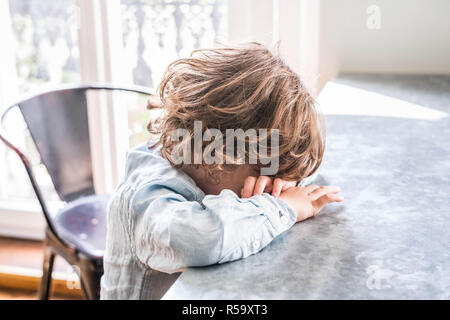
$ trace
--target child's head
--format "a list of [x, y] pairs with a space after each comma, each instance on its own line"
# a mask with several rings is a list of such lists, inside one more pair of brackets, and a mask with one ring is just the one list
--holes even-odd
[[[276, 157], [278, 171], [267, 174], [287, 180], [300, 180], [312, 174], [320, 165], [324, 151], [324, 139], [323, 128], [312, 98], [296, 73], [291, 70], [278, 56], [260, 44], [254, 43], [241, 47], [195, 50], [190, 58], [177, 60], [169, 66], [159, 87], [160, 102], [149, 102], [149, 108], [162, 108], [164, 112], [157, 121], [151, 121], [148, 127], [151, 132], [161, 134], [159, 142], [171, 163], [178, 166], [183, 164], [173, 158], [174, 153], [182, 152], [184, 157], [203, 167], [212, 175], [232, 170], [236, 164], [250, 164], [256, 171], [268, 166], [267, 157], [259, 157], [257, 161], [252, 160], [252, 149], [250, 145], [255, 138], [261, 146], [269, 140], [268, 153], [272, 160]], [[230, 154], [227, 150], [234, 150], [235, 138], [228, 139], [228, 129], [241, 129], [244, 134], [245, 153], [234, 151]], [[203, 135], [200, 149], [195, 147], [195, 140], [200, 128], [200, 135], [210, 128], [209, 135]], [[259, 129], [267, 129], [268, 133], [277, 132], [279, 140], [269, 139], [260, 133]], [[208, 154], [214, 159], [196, 158], [199, 153]], [[181, 141], [179, 134], [172, 134], [180, 128], [185, 136]], [[241, 137], [236, 134], [238, 142]]]

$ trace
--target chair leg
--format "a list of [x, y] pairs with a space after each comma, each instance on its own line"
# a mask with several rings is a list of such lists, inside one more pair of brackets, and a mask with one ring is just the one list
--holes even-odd
[[50, 291], [53, 267], [55, 255], [49, 248], [45, 248], [44, 251], [44, 255], [43, 272], [40, 286], [39, 295], [39, 299], [42, 300], [48, 300]]
[[86, 300], [99, 300], [100, 298], [100, 281], [102, 274], [102, 273], [97, 271], [91, 270], [81, 269], [80, 280], [85, 296]]

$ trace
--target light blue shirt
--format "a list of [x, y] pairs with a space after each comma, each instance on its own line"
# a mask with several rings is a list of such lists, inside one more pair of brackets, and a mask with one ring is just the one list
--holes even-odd
[[206, 195], [187, 174], [173, 167], [161, 156], [160, 148], [149, 150], [145, 145], [128, 152], [125, 178], [113, 195], [109, 204], [108, 217], [107, 243], [104, 259], [104, 275], [101, 282], [101, 299], [142, 299], [148, 297], [151, 285], [150, 276], [153, 270], [169, 273], [177, 272], [186, 267], [204, 266], [231, 261], [247, 257], [258, 252], [270, 243], [274, 238], [290, 228], [296, 222], [296, 215], [292, 208], [285, 202], [268, 194], [259, 195], [243, 200], [230, 190], [224, 190], [218, 195]]

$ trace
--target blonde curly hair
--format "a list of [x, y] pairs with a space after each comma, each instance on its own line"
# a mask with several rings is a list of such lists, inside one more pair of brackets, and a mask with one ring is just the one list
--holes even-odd
[[[225, 129], [279, 129], [279, 169], [275, 176], [287, 180], [300, 180], [314, 173], [321, 164], [325, 146], [325, 135], [322, 119], [315, 106], [315, 102], [301, 81], [299, 75], [290, 69], [279, 56], [259, 43], [251, 43], [241, 46], [194, 50], [190, 57], [178, 60], [169, 65], [158, 88], [158, 100], [149, 101], [148, 109], [163, 109], [160, 117], [149, 122], [148, 129], [151, 133], [159, 135], [159, 140], [152, 147], [160, 145], [167, 159], [176, 167], [170, 155], [179, 142], [171, 141], [171, 131], [181, 128], [186, 129], [193, 139], [194, 131], [194, 121], [202, 121], [203, 132], [209, 128], [216, 128], [225, 134]], [[211, 164], [201, 163], [212, 176], [234, 169], [236, 164]], [[264, 165], [260, 162], [252, 165], [256, 171]], [[226, 142], [222, 150], [225, 155]]]

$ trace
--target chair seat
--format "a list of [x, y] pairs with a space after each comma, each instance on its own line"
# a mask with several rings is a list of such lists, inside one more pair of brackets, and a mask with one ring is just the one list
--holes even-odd
[[93, 257], [103, 257], [106, 244], [106, 229], [107, 207], [110, 195], [94, 195], [79, 199], [70, 203], [53, 218], [53, 222], [57, 233], [60, 238], [73, 246], [77, 249]]

